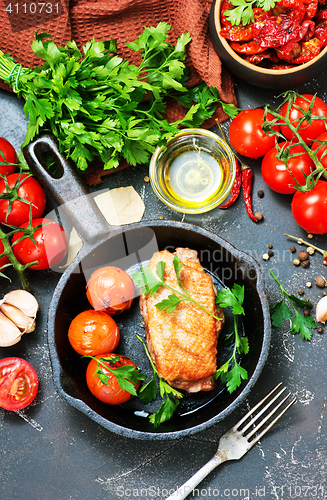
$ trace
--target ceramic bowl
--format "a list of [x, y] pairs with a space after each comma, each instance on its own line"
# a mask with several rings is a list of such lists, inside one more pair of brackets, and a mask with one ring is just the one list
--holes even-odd
[[321, 74], [322, 69], [327, 62], [327, 47], [324, 48], [317, 57], [308, 62], [290, 69], [273, 70], [257, 66], [246, 61], [235, 52], [230, 46], [228, 40], [220, 36], [221, 25], [220, 20], [220, 12], [222, 0], [213, 0], [209, 20], [210, 36], [214, 47], [223, 64], [235, 75], [245, 81], [253, 85], [265, 88], [276, 89], [290, 89], [307, 82]]
[[223, 139], [213, 132], [203, 129], [186, 129], [181, 131], [168, 140], [166, 145], [157, 148], [150, 162], [149, 175], [152, 187], [155, 193], [161, 201], [176, 211], [191, 214], [197, 214], [206, 212], [220, 205], [228, 195], [235, 180], [236, 168], [234, 155], [229, 146]]

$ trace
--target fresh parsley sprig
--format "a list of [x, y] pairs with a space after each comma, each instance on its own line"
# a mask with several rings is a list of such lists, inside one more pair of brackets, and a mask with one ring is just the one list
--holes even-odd
[[141, 337], [137, 335], [137, 337], [142, 344], [153, 369], [153, 376], [151, 380], [139, 390], [138, 396], [143, 405], [155, 400], [158, 394], [157, 377], [159, 382], [159, 393], [163, 401], [158, 411], [149, 415], [150, 422], [156, 427], [165, 421], [169, 420], [172, 416], [179, 404], [179, 401], [184, 395], [172, 387], [163, 379], [159, 375], [145, 343]]
[[231, 393], [240, 386], [242, 380], [246, 380], [248, 376], [246, 369], [241, 366], [237, 361], [237, 356], [242, 354], [246, 355], [249, 351], [249, 345], [247, 337], [240, 336], [239, 331], [239, 316], [245, 314], [243, 306], [244, 296], [244, 286], [241, 286], [235, 283], [232, 289], [224, 288], [217, 294], [216, 303], [223, 307], [232, 307], [232, 310], [234, 318], [234, 330], [225, 340], [225, 342], [229, 342], [234, 341], [234, 347], [231, 357], [215, 372], [215, 378], [220, 377], [223, 382], [226, 382], [227, 391]]
[[153, 295], [159, 288], [164, 287], [172, 291], [173, 293], [169, 295], [167, 299], [164, 299], [155, 305], [160, 311], [165, 311], [168, 313], [173, 312], [180, 303], [184, 301], [189, 301], [217, 320], [221, 320], [220, 319], [194, 299], [191, 296], [185, 288], [182, 283], [180, 274], [183, 264], [176, 254], [173, 258], [173, 264], [176, 275], [178, 285], [181, 289], [176, 289], [168, 284], [166, 283], [164, 275], [165, 267], [165, 262], [159, 261], [156, 267], [156, 275], [155, 277], [148, 267], [142, 267], [142, 270], [135, 273], [132, 277], [134, 281], [139, 288], [141, 293]]
[[242, 23], [244, 25], [254, 22], [254, 13], [253, 8], [256, 7], [262, 8], [263, 10], [267, 11], [275, 7], [275, 4], [281, 0], [229, 0], [234, 7], [234, 9], [228, 10], [224, 12], [225, 17], [230, 21], [232, 25], [238, 25]]
[[[301, 299], [292, 294], [289, 294], [283, 287], [270, 268], [270, 273], [278, 284], [282, 293], [282, 300], [270, 308], [272, 326], [276, 328], [282, 325], [284, 321], [288, 321], [292, 320], [290, 331], [292, 335], [300, 333], [304, 340], [310, 340], [312, 336], [311, 330], [317, 328], [313, 317], [302, 315], [294, 306], [293, 302], [298, 306], [304, 308], [313, 305], [309, 302]], [[292, 308], [292, 310], [286, 305], [285, 299], [287, 299]]]
[[96, 374], [101, 381], [105, 385], [109, 385], [110, 377], [103, 371], [102, 366], [104, 368], [115, 376], [120, 387], [124, 391], [126, 391], [135, 396], [137, 396], [137, 392], [135, 386], [141, 381], [146, 380], [146, 375], [132, 365], [127, 364], [122, 366], [114, 367], [110, 368], [110, 363], [116, 363], [121, 358], [118, 356], [104, 356], [100, 358], [97, 358], [91, 355], [84, 355], [83, 358], [90, 358], [96, 361], [96, 368], [94, 374]]

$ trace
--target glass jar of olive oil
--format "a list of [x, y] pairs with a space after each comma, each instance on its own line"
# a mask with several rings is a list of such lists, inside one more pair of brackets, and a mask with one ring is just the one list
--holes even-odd
[[185, 213], [202, 213], [217, 207], [228, 195], [235, 179], [235, 163], [234, 156], [227, 143], [214, 133], [203, 129], [187, 129], [180, 132], [168, 140], [167, 144], [157, 149], [153, 155], [150, 164], [150, 177], [152, 186], [159, 199], [175, 210]]

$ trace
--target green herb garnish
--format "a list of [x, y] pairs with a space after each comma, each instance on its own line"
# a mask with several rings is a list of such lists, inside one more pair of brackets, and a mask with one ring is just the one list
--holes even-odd
[[230, 21], [232, 25], [238, 25], [242, 23], [244, 25], [254, 22], [254, 13], [253, 8], [259, 7], [266, 11], [268, 11], [276, 6], [274, 5], [281, 0], [229, 0], [234, 7], [234, 9], [224, 11], [224, 14], [228, 21]]
[[248, 337], [241, 337], [239, 333], [239, 316], [245, 314], [243, 306], [244, 296], [244, 286], [241, 286], [235, 283], [232, 289], [225, 288], [217, 294], [216, 303], [223, 307], [232, 307], [232, 311], [234, 316], [234, 330], [225, 340], [225, 342], [229, 342], [234, 341], [234, 348], [231, 357], [215, 372], [215, 378], [220, 377], [222, 381], [226, 381], [226, 385], [228, 392], [232, 392], [240, 386], [242, 380], [246, 380], [248, 376], [246, 369], [241, 366], [237, 361], [237, 355], [247, 354], [249, 351]]
[[110, 377], [102, 370], [102, 366], [103, 367], [110, 372], [115, 376], [120, 387], [124, 391], [126, 391], [133, 395], [137, 396], [137, 393], [135, 387], [139, 382], [146, 379], [146, 375], [132, 365], [126, 364], [126, 365], [110, 368], [110, 363], [116, 363], [121, 358], [118, 356], [106, 356], [99, 358], [89, 355], [84, 355], [83, 358], [87, 357], [92, 359], [96, 361], [96, 368], [94, 374], [96, 374], [101, 381], [105, 385], [109, 385]]
[[[290, 332], [294, 335], [295, 334], [300, 333], [304, 340], [310, 340], [312, 336], [311, 329], [315, 329], [316, 325], [313, 317], [303, 315], [294, 307], [293, 302], [298, 306], [304, 308], [313, 305], [309, 302], [301, 299], [292, 294], [289, 294], [283, 287], [272, 271], [268, 270], [280, 287], [282, 294], [282, 300], [270, 308], [272, 326], [276, 328], [282, 325], [284, 321], [288, 321], [292, 319]], [[286, 305], [285, 299], [287, 299], [292, 308], [292, 310]]]
[[140, 289], [141, 293], [153, 295], [159, 288], [164, 287], [172, 291], [174, 293], [169, 295], [167, 299], [164, 299], [155, 305], [160, 311], [173, 312], [180, 303], [184, 301], [189, 301], [196, 305], [205, 312], [217, 320], [221, 320], [220, 319], [194, 299], [190, 295], [183, 285], [180, 278], [180, 272], [183, 266], [183, 265], [176, 254], [173, 258], [173, 264], [177, 280], [180, 290], [174, 288], [166, 283], [164, 278], [165, 262], [159, 261], [156, 267], [156, 276], [154, 276], [148, 267], [142, 267], [142, 270], [135, 273], [132, 277], [134, 281]]
[[136, 336], [142, 344], [153, 369], [153, 376], [151, 380], [139, 390], [138, 396], [142, 403], [146, 404], [155, 399], [158, 394], [158, 390], [156, 378], [157, 376], [159, 383], [159, 390], [160, 396], [164, 399], [158, 411], [150, 415], [149, 418], [150, 422], [156, 427], [165, 421], [169, 420], [172, 416], [179, 404], [179, 401], [184, 395], [169, 385], [165, 380], [160, 377], [151, 357], [146, 345], [140, 336]]

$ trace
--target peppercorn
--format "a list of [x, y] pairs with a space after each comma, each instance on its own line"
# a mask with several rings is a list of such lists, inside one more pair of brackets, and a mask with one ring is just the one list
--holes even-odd
[[309, 239], [312, 239], [313, 238], [313, 234], [310, 233], [307, 235]]
[[315, 284], [320, 288], [326, 287], [325, 286], [326, 282], [324, 278], [321, 276], [317, 276], [315, 280]]
[[310, 262], [307, 258], [307, 260], [302, 261], [302, 267], [305, 268], [309, 268], [310, 264]]
[[304, 296], [304, 291], [301, 287], [298, 291], [298, 294], [302, 296], [303, 294]]
[[307, 288], [311, 288], [312, 284], [311, 282], [307, 282], [306, 285]]
[[323, 262], [323, 265], [327, 266], [327, 260], [326, 258]]
[[269, 259], [269, 255], [266, 253], [265, 252], [262, 256], [263, 260], [268, 261]]
[[303, 312], [303, 316], [308, 317], [310, 314], [310, 310], [308, 309], [304, 309]]
[[257, 193], [257, 194], [259, 198], [263, 198], [264, 196], [264, 191], [263, 190], [259, 190]]
[[322, 334], [323, 332], [323, 328], [322, 327], [318, 327], [317, 329], [317, 333]]
[[291, 246], [290, 249], [290, 250], [293, 254], [296, 250], [295, 246]]
[[298, 253], [298, 258], [302, 261], [304, 261], [308, 259], [308, 253], [306, 251], [302, 250]]
[[149, 176], [145, 176], [144, 179], [145, 182], [148, 183], [150, 182], [150, 180]]
[[310, 255], [314, 255], [315, 251], [316, 250], [312, 247], [310, 245], [307, 249], [307, 253]]
[[274, 256], [274, 252], [271, 250], [268, 251], [268, 256], [270, 257]]
[[323, 291], [322, 294], [322, 296], [327, 296], [327, 291]]
[[298, 259], [294, 259], [293, 262], [294, 265], [299, 266], [300, 264], [300, 260]]
[[164, 220], [164, 217], [163, 216], [159, 216], [158, 219], [160, 220]]
[[263, 214], [259, 212], [256, 212], [254, 215], [257, 220], [259, 221], [263, 220]]
[[273, 247], [272, 243], [271, 245], [270, 243], [268, 246], [269, 249], [272, 249]]

